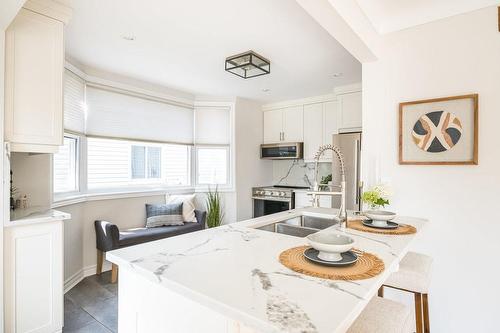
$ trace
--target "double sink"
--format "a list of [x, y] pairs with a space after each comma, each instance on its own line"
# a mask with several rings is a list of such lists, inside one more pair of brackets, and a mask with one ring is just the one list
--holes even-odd
[[314, 233], [332, 226], [338, 224], [339, 220], [335, 219], [331, 219], [321, 218], [309, 216], [300, 216], [292, 219], [281, 221], [258, 228], [258, 229], [273, 232], [284, 234], [297, 237], [305, 237], [310, 234]]

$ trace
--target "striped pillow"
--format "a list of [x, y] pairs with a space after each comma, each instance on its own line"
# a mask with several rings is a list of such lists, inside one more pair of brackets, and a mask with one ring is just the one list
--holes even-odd
[[162, 226], [175, 225], [182, 225], [184, 224], [182, 212], [182, 201], [181, 203], [169, 204], [146, 204], [146, 228], [150, 228]]

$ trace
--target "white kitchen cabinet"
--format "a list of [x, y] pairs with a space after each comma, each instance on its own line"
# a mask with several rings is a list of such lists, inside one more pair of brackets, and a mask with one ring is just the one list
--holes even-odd
[[[19, 333], [60, 332], [63, 324], [63, 219], [69, 218], [68, 214], [52, 211], [36, 223], [28, 220], [32, 219], [11, 222], [4, 229], [4, 291], [5, 331]], [[52, 215], [59, 215], [52, 219]]]
[[295, 106], [283, 109], [283, 142], [303, 142], [303, 106]]
[[362, 126], [362, 95], [361, 91], [339, 94], [337, 97], [339, 109], [339, 129], [360, 129]]
[[316, 152], [320, 146], [324, 144], [323, 127], [323, 103], [317, 103], [313, 104], [304, 105], [304, 160], [313, 160]]
[[[47, 16], [47, 6], [43, 6], [43, 15], [28, 9], [22, 8], [6, 31], [5, 74], [5, 140], [11, 143], [11, 151], [49, 153], [56, 152], [63, 141], [63, 80], [64, 58], [64, 42], [63, 37], [64, 23], [60, 20]], [[28, 1], [38, 6], [38, 2]]]
[[[311, 207], [312, 205], [312, 196], [308, 195], [306, 191], [299, 191], [295, 192], [295, 208]], [[320, 195], [319, 200], [320, 207], [325, 208], [332, 208], [332, 200], [331, 196], [321, 196]]]
[[264, 133], [263, 140], [265, 144], [269, 143], [292, 142], [303, 142], [303, 106], [294, 106], [285, 108], [270, 110], [265, 111], [263, 116], [264, 122]]
[[[310, 104], [304, 106], [304, 161], [312, 161], [319, 147], [323, 145], [332, 143], [332, 135], [338, 133], [337, 120], [337, 105], [336, 101], [328, 101], [326, 102]], [[326, 162], [331, 161], [332, 157], [331, 151], [326, 151], [321, 158], [321, 161]]]
[[263, 120], [264, 122], [264, 143], [276, 143], [281, 142], [283, 126], [282, 128], [283, 117], [282, 110], [281, 109], [277, 110], [271, 110], [264, 112]]

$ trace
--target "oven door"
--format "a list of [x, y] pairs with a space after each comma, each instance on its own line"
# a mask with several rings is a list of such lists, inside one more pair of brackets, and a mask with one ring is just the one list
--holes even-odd
[[274, 198], [263, 198], [253, 197], [253, 218], [272, 214], [285, 211], [292, 209], [292, 200], [286, 199], [281, 200]]

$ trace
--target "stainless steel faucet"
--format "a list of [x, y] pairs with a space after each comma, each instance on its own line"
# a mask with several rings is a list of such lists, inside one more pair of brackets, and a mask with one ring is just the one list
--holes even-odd
[[[340, 222], [341, 227], [345, 227], [347, 222], [346, 197], [345, 193], [346, 191], [345, 168], [344, 160], [343, 155], [339, 148], [330, 144], [320, 147], [314, 157], [315, 161], [315, 165], [314, 172], [315, 173], [313, 191], [308, 192], [309, 195], [312, 195], [312, 199], [313, 207], [319, 207], [319, 197], [323, 195], [329, 196], [340, 195], [341, 197], [341, 204], [340, 209], [338, 215]], [[340, 167], [340, 174], [341, 178], [340, 185], [340, 192], [328, 191], [321, 191], [320, 186], [318, 182], [318, 167], [319, 161], [321, 157], [327, 149], [333, 151], [336, 155], [339, 161]]]

